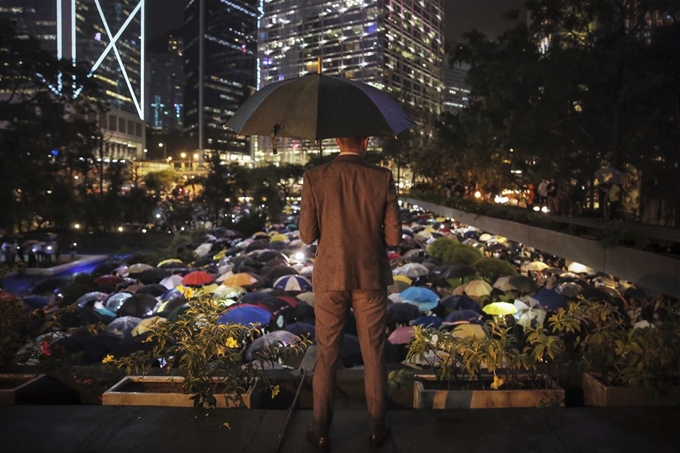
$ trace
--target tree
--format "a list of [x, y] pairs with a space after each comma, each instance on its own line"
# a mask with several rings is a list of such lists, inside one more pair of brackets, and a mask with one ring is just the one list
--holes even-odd
[[143, 179], [144, 184], [149, 191], [151, 191], [157, 199], [162, 192], [168, 193], [177, 182], [177, 176], [175, 172], [171, 170], [163, 170], [155, 172], [150, 172], [145, 175]]

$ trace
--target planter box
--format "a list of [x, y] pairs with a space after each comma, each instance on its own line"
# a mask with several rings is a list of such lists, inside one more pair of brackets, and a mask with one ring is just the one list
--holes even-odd
[[[181, 384], [185, 379], [180, 376], [163, 377], [159, 376], [129, 376], [124, 378], [104, 393], [102, 397], [102, 405], [125, 406], [150, 406], [173, 407], [194, 407], [194, 401], [191, 399], [192, 395], [180, 392], [174, 393], [164, 392], [159, 388], [169, 384]], [[225, 394], [216, 394], [217, 408], [233, 408], [237, 407], [256, 408], [260, 406], [260, 394], [255, 385], [242, 395], [240, 404], [233, 399], [233, 395]], [[125, 389], [128, 387], [133, 387], [136, 382], [152, 388], [147, 391], [137, 391]], [[158, 391], [153, 391], [154, 383], [159, 387]]]
[[583, 379], [584, 401], [586, 406], [604, 406], [611, 407], [634, 406], [674, 406], [678, 402], [665, 398], [654, 398], [647, 393], [644, 389], [621, 386], [607, 386], [594, 375], [590, 373], [583, 373]]
[[[558, 402], [562, 407], [565, 397], [564, 390], [555, 384], [555, 388], [550, 389], [508, 390], [435, 390], [425, 389], [422, 381], [414, 380], [413, 408], [418, 409], [473, 409], [496, 408], [527, 407], [537, 407]], [[430, 375], [419, 375], [414, 377], [424, 380], [435, 381], [434, 377]]]
[[47, 375], [25, 374], [0, 374], [0, 405], [11, 405], [19, 403], [27, 399], [33, 399], [36, 394], [46, 381]]

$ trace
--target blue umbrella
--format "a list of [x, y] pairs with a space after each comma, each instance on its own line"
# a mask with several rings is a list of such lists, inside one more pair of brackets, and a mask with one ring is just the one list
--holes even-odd
[[463, 309], [461, 310], [457, 310], [452, 312], [445, 318], [444, 322], [454, 323], [464, 321], [471, 322], [476, 321], [482, 316], [477, 312], [473, 310]]
[[448, 296], [441, 300], [441, 304], [445, 307], [447, 312], [458, 310], [473, 310], [481, 314], [483, 313], [482, 308], [476, 301], [467, 296], [460, 295], [458, 296]]
[[551, 289], [541, 288], [533, 297], [540, 302], [541, 306], [549, 310], [555, 310], [559, 308], [564, 306], [565, 301], [563, 296], [555, 291]]
[[315, 326], [311, 324], [302, 322], [296, 322], [288, 325], [284, 327], [284, 331], [285, 330], [299, 336], [304, 336], [309, 335], [310, 339], [314, 340], [315, 336]]
[[440, 317], [436, 316], [423, 316], [413, 321], [411, 325], [418, 326], [422, 326], [426, 328], [437, 328], [441, 325], [443, 321]]
[[274, 282], [273, 288], [285, 291], [291, 291], [304, 292], [312, 290], [312, 286], [311, 282], [304, 277], [300, 275], [288, 275], [281, 277]]
[[410, 287], [401, 292], [399, 295], [405, 303], [409, 303], [418, 307], [422, 311], [426, 311], [431, 310], [437, 306], [439, 299], [439, 295], [428, 287], [416, 286], [414, 287]]
[[32, 310], [42, 309], [47, 305], [49, 301], [47, 297], [39, 296], [28, 296], [21, 299], [24, 305]]
[[123, 292], [119, 292], [121, 293], [116, 293], [110, 296], [105, 300], [103, 304], [106, 309], [111, 311], [116, 312], [121, 308], [123, 304], [128, 298], [132, 297], [132, 293]]
[[271, 320], [271, 313], [267, 310], [263, 308], [250, 305], [236, 305], [227, 312], [222, 314], [218, 319], [218, 324], [229, 324], [227, 323], [240, 324], [245, 326], [256, 325], [267, 325]]
[[105, 327], [105, 332], [121, 338], [131, 338], [131, 332], [137, 325], [142, 319], [138, 317], [128, 316], [124, 316], [115, 319]]

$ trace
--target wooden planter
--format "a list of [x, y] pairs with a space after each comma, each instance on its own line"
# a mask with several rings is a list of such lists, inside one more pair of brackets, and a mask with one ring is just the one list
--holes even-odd
[[[167, 384], [181, 384], [185, 379], [180, 376], [163, 377], [159, 376], [129, 376], [124, 378], [104, 393], [102, 397], [102, 405], [125, 406], [150, 406], [173, 407], [194, 407], [194, 401], [191, 399], [192, 395], [180, 392], [174, 393], [162, 391], [160, 387], [167, 387]], [[226, 394], [218, 394], [214, 395], [217, 401], [216, 408], [233, 408], [237, 407], [256, 408], [260, 407], [260, 394], [255, 385], [242, 395], [240, 403], [234, 399], [234, 395]], [[141, 383], [150, 388], [146, 391], [127, 390], [126, 388], [135, 384], [133, 383]], [[159, 387], [158, 391], [153, 391], [154, 383]]]
[[11, 405], [19, 403], [27, 399], [31, 399], [34, 395], [43, 385], [47, 377], [46, 375], [26, 374], [0, 374], [0, 405]]
[[586, 406], [602, 406], [611, 407], [634, 406], [673, 406], [678, 403], [672, 400], [659, 398], [654, 398], [647, 393], [644, 389], [621, 386], [607, 386], [595, 375], [587, 372], [583, 374], [583, 381], [584, 401]]
[[543, 405], [559, 403], [561, 407], [564, 403], [565, 391], [556, 384], [554, 388], [549, 389], [487, 390], [431, 390], [424, 387], [422, 380], [435, 381], [434, 375], [417, 375], [414, 384], [413, 407], [417, 409], [473, 409], [496, 408], [527, 407], [538, 407]]

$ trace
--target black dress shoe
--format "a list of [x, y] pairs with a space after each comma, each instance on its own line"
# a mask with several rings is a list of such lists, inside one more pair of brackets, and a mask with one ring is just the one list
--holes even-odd
[[373, 449], [377, 449], [381, 447], [385, 442], [387, 438], [391, 435], [391, 430], [390, 426], [386, 423], [383, 432], [380, 434], [371, 434], [369, 437], [369, 446]]
[[307, 439], [310, 443], [321, 451], [326, 452], [330, 452], [330, 438], [327, 436], [322, 436], [318, 437], [315, 435], [313, 427], [309, 426], [307, 433]]

